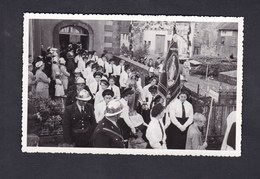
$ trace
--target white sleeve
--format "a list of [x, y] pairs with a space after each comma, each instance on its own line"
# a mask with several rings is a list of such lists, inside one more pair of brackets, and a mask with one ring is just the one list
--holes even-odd
[[119, 83], [120, 83], [120, 87], [126, 87], [125, 78], [124, 80], [124, 75], [123, 72], [120, 76]]
[[102, 121], [102, 114], [100, 113], [102, 113], [100, 109], [99, 105], [97, 105], [94, 111], [95, 116], [97, 124], [101, 119]]
[[121, 117], [123, 118], [125, 122], [130, 128], [134, 128], [129, 116], [128, 111], [129, 110], [123, 110], [122, 114], [121, 112]]
[[162, 144], [161, 146], [160, 141], [157, 135], [158, 131], [157, 126], [152, 122], [151, 121], [147, 129], [146, 134], [146, 138], [148, 139], [149, 143], [150, 144], [152, 148], [156, 149], [160, 149], [162, 148]]

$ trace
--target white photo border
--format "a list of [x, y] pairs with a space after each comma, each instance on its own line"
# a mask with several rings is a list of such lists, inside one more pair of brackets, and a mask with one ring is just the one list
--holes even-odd
[[[24, 13], [23, 32], [23, 76], [22, 78], [23, 82], [22, 87], [22, 135], [21, 148], [22, 152], [33, 153], [59, 153], [82, 154], [105, 154], [136, 155], [165, 156], [163, 155], [176, 156], [204, 156], [227, 157], [241, 157], [242, 127], [242, 101], [243, 61], [243, 40], [244, 36], [243, 32], [244, 24], [244, 17], [221, 17], [199, 16], [176, 16], [154, 15], [125, 15], [121, 14], [115, 15], [106, 15], [90, 14], [91, 15], [76, 14], [43, 13]], [[152, 21], [165, 21], [210, 22], [234, 22], [238, 23], [238, 28], [237, 73], [236, 119], [236, 150], [232, 151], [214, 150], [173, 150], [169, 149], [165, 150], [159, 149], [119, 149], [97, 148], [85, 148], [63, 147], [31, 147], [27, 146], [27, 128], [28, 106], [28, 66], [29, 44], [29, 19], [56, 19], [95, 20], [125, 20]]]

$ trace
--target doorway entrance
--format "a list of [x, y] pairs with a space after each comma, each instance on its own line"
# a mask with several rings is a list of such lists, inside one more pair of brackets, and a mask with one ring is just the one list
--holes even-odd
[[61, 49], [61, 51], [67, 48], [69, 44], [72, 44], [74, 50], [75, 49], [77, 48], [77, 44], [82, 44], [82, 48], [85, 50], [89, 50], [89, 34], [87, 30], [81, 27], [77, 26], [65, 26], [67, 27], [63, 27], [59, 32], [59, 42]]

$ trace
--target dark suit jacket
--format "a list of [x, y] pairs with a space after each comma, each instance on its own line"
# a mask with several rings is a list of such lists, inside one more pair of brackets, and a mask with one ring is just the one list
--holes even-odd
[[[76, 143], [77, 147], [77, 141], [79, 141], [79, 138], [84, 137], [85, 143], [89, 143], [90, 140], [94, 130], [96, 126], [96, 122], [93, 107], [91, 104], [87, 104], [83, 113], [80, 112], [76, 103], [76, 102], [66, 107], [65, 110], [63, 121], [63, 126], [64, 142], [70, 144]], [[81, 140], [80, 138], [81, 142], [82, 144], [82, 138]]]
[[121, 129], [113, 124], [113, 123], [104, 117], [98, 124], [93, 135], [93, 145], [94, 147], [113, 148], [124, 148], [124, 144], [123, 137], [121, 131]]

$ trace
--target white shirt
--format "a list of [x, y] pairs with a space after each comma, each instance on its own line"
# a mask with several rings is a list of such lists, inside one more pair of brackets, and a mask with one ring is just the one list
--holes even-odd
[[85, 79], [86, 85], [89, 86], [90, 84], [91, 83], [95, 81], [96, 81], [93, 75], [93, 72], [91, 71], [91, 67], [89, 67], [85, 68], [82, 72], [82, 75]]
[[121, 96], [119, 87], [115, 85], [111, 86], [109, 86], [108, 89], [111, 89], [114, 93], [114, 99], [121, 99]]
[[120, 87], [127, 87], [128, 83], [128, 75], [124, 70], [120, 75], [119, 84], [120, 82]]
[[95, 62], [97, 62], [98, 58], [99, 59], [97, 55], [93, 56], [92, 56], [91, 60]]
[[124, 65], [117, 65], [115, 68], [115, 72], [114, 72], [116, 76], [120, 76], [123, 71], [126, 71], [124, 69]]
[[82, 57], [81, 56], [77, 56], [75, 57], [75, 61], [78, 65], [78, 67], [82, 72], [85, 68], [85, 63]]
[[94, 110], [96, 121], [97, 123], [103, 119], [105, 115], [106, 106], [107, 106], [105, 102], [106, 101], [101, 101], [103, 102], [98, 103], [95, 108], [95, 112]]
[[146, 85], [143, 89], [143, 94], [142, 98], [144, 98], [141, 100], [145, 101], [147, 99], [145, 98], [151, 96], [151, 94], [149, 91], [149, 87], [152, 85], [150, 84]]
[[187, 101], [185, 101], [183, 105], [184, 105], [185, 111], [185, 115], [188, 119], [185, 123], [184, 125], [181, 125], [179, 121], [175, 118], [177, 117], [181, 118], [182, 116], [182, 101], [181, 103], [180, 99], [175, 99], [168, 105], [167, 112], [168, 110], [166, 117], [167, 115], [166, 124], [167, 128], [171, 121], [176, 127], [180, 128], [180, 126], [184, 126], [186, 129], [193, 121], [193, 108], [191, 104]]
[[102, 58], [98, 58], [97, 61], [98, 65], [102, 66], [103, 67], [104, 66], [104, 62]]
[[95, 94], [94, 108], [96, 108], [97, 104], [103, 101], [104, 99], [102, 95], [103, 91], [100, 87], [99, 91]]
[[82, 112], [81, 109], [82, 111], [82, 107], [83, 107], [83, 111], [84, 109], [84, 107], [85, 106], [80, 106], [77, 101], [76, 103], [78, 107], [79, 111]]
[[106, 71], [105, 75], [106, 73], [108, 76], [108, 72], [110, 69], [109, 70], [110, 66], [110, 65], [107, 61], [103, 61], [102, 57], [101, 59], [100, 57], [97, 62], [99, 66], [105, 67], [104, 68]]
[[[147, 128], [146, 135], [147, 140], [148, 138], [149, 144], [150, 144], [152, 148], [157, 149], [167, 149], [166, 144], [166, 136], [165, 129], [163, 124], [162, 119], [158, 119], [151, 117], [151, 120]], [[162, 145], [160, 144], [161, 140], [163, 144]], [[161, 130], [160, 123], [162, 127], [162, 129]]]
[[84, 68], [81, 73], [82, 73], [82, 76], [86, 79], [87, 78], [91, 71], [91, 67], [87, 66], [89, 67]]
[[116, 76], [117, 76], [118, 72], [118, 68], [117, 65], [113, 64], [110, 64], [110, 69], [109, 73], [111, 73], [111, 75]]
[[54, 81], [56, 78], [56, 74], [59, 73], [60, 73], [60, 69], [58, 65], [56, 64], [52, 64], [52, 77]]
[[[98, 84], [96, 80], [94, 81], [93, 82], [89, 84], [89, 88], [92, 94], [95, 95], [97, 92], [97, 86]], [[99, 91], [101, 88], [100, 83], [99, 85]]]
[[124, 119], [125, 123], [131, 128], [134, 128], [134, 126], [131, 121], [129, 117], [129, 107], [126, 100], [123, 98], [121, 98], [120, 101], [123, 105], [124, 106], [124, 110], [122, 112], [120, 117]]
[[107, 62], [105, 68], [106, 66], [106, 72], [107, 74], [112, 73], [112, 65], [108, 63]]

